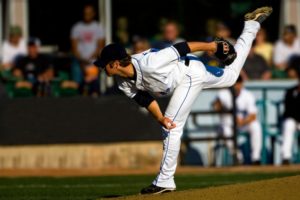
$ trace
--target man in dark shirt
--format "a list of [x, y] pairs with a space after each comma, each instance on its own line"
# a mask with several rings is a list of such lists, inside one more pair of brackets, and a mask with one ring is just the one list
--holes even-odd
[[294, 139], [294, 134], [296, 130], [300, 130], [300, 106], [299, 108], [300, 102], [300, 67], [298, 67], [296, 71], [297, 71], [298, 79], [299, 80], [298, 85], [288, 90], [287, 90], [284, 102], [285, 108], [283, 127], [283, 141], [282, 148], [283, 164], [289, 164], [291, 160], [292, 156], [292, 147]]
[[255, 43], [253, 43], [253, 45], [247, 58], [242, 71], [241, 74], [245, 81], [246, 80], [267, 80], [271, 78], [271, 72], [267, 64], [267, 63], [262, 56], [259, 55], [254, 52]]
[[47, 86], [53, 77], [54, 75], [53, 68], [47, 56], [40, 54], [39, 51], [40, 44], [39, 39], [33, 38], [28, 41], [28, 55], [20, 58], [16, 61], [15, 65], [14, 72], [13, 72], [15, 76], [21, 80], [16, 83], [16, 88], [31, 88], [36, 95], [42, 96], [45, 94], [45, 90]]

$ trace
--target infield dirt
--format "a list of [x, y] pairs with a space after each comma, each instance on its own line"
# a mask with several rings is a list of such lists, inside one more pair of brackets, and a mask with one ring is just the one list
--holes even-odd
[[300, 176], [293, 176], [291, 177], [281, 178], [269, 180], [240, 184], [229, 185], [217, 187], [212, 187], [204, 189], [195, 189], [183, 191], [168, 193], [160, 195], [143, 195], [130, 196], [118, 198], [114, 198], [114, 200], [300, 200]]

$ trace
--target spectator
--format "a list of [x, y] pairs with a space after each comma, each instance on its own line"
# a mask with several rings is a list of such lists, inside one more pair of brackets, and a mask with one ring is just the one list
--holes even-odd
[[[211, 41], [215, 40], [216, 37], [228, 38], [231, 34], [231, 32], [225, 24], [213, 19], [209, 19], [207, 22], [206, 26], [206, 30], [208, 34], [208, 36], [206, 39], [207, 42], [211, 42]], [[203, 52], [203, 54], [199, 54], [198, 56], [199, 56], [201, 60], [205, 65], [217, 67], [224, 67], [224, 64], [221, 63], [219, 59], [218, 59], [214, 56], [214, 52]]]
[[[223, 38], [229, 41], [230, 43], [235, 44], [235, 39], [231, 38], [231, 31], [228, 26], [224, 23], [222, 22], [218, 22], [214, 20], [209, 20], [207, 23], [207, 31], [209, 35], [206, 40], [207, 41], [209, 42], [214, 40], [216, 37], [221, 38]], [[206, 65], [218, 67], [225, 67], [225, 65], [218, 59], [214, 56], [214, 52], [204, 52], [201, 56], [200, 58], [202, 62]]]
[[9, 38], [8, 40], [4, 42], [2, 52], [3, 56], [2, 65], [2, 70], [11, 70], [11, 69], [16, 58], [20, 55], [25, 55], [26, 53], [26, 43], [24, 39], [22, 37], [22, 31], [20, 27], [18, 26], [11, 26], [9, 32]]
[[83, 96], [87, 96], [98, 97], [100, 94], [100, 87], [99, 76], [100, 72], [98, 68], [96, 66], [92, 65], [86, 67], [84, 72], [85, 74], [84, 82], [81, 86], [80, 89]]
[[243, 68], [241, 74], [242, 75], [244, 80], [254, 80], [252, 79], [259, 80], [268, 80], [271, 78], [272, 74], [269, 67], [268, 67], [267, 63], [263, 57], [255, 53], [256, 44], [254, 42], [247, 58]]
[[157, 27], [159, 31], [150, 39], [152, 45], [153, 42], [162, 40], [163, 36], [162, 36], [164, 29], [165, 26], [170, 20], [164, 17], [161, 17], [158, 22], [157, 25]]
[[180, 29], [179, 24], [175, 21], [171, 21], [173, 20], [166, 22], [162, 29], [162, 36], [161, 40], [154, 42], [152, 45], [153, 48], [162, 49], [169, 46], [173, 45], [177, 43], [185, 41], [185, 40], [179, 37], [180, 35]]
[[279, 70], [283, 71], [287, 69], [288, 63], [290, 58], [294, 55], [299, 55], [300, 53], [300, 41], [297, 37], [297, 33], [296, 28], [294, 25], [289, 25], [284, 28], [283, 36], [280, 40], [276, 42], [274, 49], [274, 57], [273, 59], [276, 69]]
[[117, 42], [122, 45], [127, 47], [129, 44], [129, 40], [128, 23], [128, 19], [125, 17], [121, 17], [117, 19], [116, 36]]
[[[240, 76], [237, 81], [233, 87], [236, 98], [237, 114], [237, 121], [238, 131], [241, 132], [248, 131], [250, 136], [252, 152], [251, 155], [253, 164], [260, 164], [260, 158], [262, 143], [262, 132], [261, 127], [257, 119], [257, 108], [255, 102], [255, 98], [253, 94], [244, 88], [243, 81], [242, 77]], [[219, 92], [216, 101], [214, 102], [214, 106], [215, 110], [219, 111], [230, 110], [232, 109], [232, 94], [228, 89], [224, 89]], [[226, 137], [232, 137], [233, 133], [233, 128], [232, 116], [228, 114], [224, 114], [221, 119], [222, 133]], [[227, 141], [227, 145], [231, 150], [233, 145], [232, 141]]]
[[228, 26], [224, 23], [223, 22], [219, 22], [216, 26], [216, 32], [215, 36], [221, 38], [223, 38], [230, 42], [231, 44], [235, 44], [236, 42], [236, 40], [235, 39], [231, 37], [231, 31]]
[[87, 94], [99, 95], [99, 83], [98, 72], [96, 77], [95, 73], [98, 70], [94, 70], [91, 66], [92, 63], [100, 53], [105, 44], [104, 31], [102, 25], [98, 23], [95, 19], [96, 13], [94, 7], [90, 5], [85, 5], [83, 12], [83, 21], [76, 23], [73, 27], [71, 31], [71, 35], [72, 51], [76, 59], [74, 61], [72, 65], [73, 78], [77, 83], [81, 85], [82, 90], [81, 91]]
[[291, 56], [291, 58], [289, 60], [287, 70], [287, 76], [292, 79], [297, 79], [298, 77], [297, 73], [297, 69], [300, 65], [300, 55], [293, 55], [295, 56]]
[[300, 68], [299, 65], [297, 69], [298, 81], [298, 85], [288, 90], [287, 90], [284, 101], [285, 109], [284, 115], [283, 130], [283, 137], [282, 150], [283, 164], [290, 164], [292, 157], [292, 148], [294, 139], [294, 135], [296, 131], [296, 130], [300, 130], [300, 106], [299, 108], [300, 102]]
[[262, 56], [265, 60], [267, 62], [268, 66], [271, 66], [272, 60], [273, 48], [273, 44], [267, 41], [267, 34], [265, 29], [263, 28], [261, 28], [258, 32], [255, 40], [256, 44], [254, 48], [254, 52], [258, 55]]
[[41, 96], [45, 96], [49, 94], [47, 93], [50, 86], [50, 82], [54, 76], [54, 72], [53, 67], [48, 57], [39, 53], [40, 41], [35, 38], [31, 38], [28, 42], [27, 48], [28, 54], [27, 56], [20, 57], [15, 64], [13, 71], [14, 76], [20, 80], [16, 84], [16, 88], [25, 88], [32, 89], [35, 95]]
[[150, 49], [150, 45], [147, 39], [142, 37], [136, 36], [135, 35], [133, 39], [132, 54], [137, 54], [147, 50]]
[[77, 59], [87, 64], [89, 64], [98, 56], [105, 44], [104, 31], [102, 25], [98, 23], [95, 19], [96, 13], [93, 6], [89, 5], [84, 7], [83, 16], [83, 21], [76, 23], [73, 27], [71, 31], [71, 35], [72, 49], [73, 53]]

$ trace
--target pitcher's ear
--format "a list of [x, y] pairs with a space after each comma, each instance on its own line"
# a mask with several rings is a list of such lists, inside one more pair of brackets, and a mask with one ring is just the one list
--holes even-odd
[[114, 60], [111, 66], [114, 68], [116, 68], [120, 66], [120, 61], [119, 60], [115, 60], [115, 62]]

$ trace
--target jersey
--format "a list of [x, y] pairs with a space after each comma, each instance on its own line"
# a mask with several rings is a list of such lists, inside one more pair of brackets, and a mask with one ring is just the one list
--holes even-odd
[[120, 90], [124, 92], [128, 97], [133, 98], [136, 94], [138, 90], [147, 91], [156, 96], [163, 96], [172, 93], [175, 88], [179, 84], [188, 68], [184, 63], [184, 61], [175, 47], [171, 46], [161, 50], [150, 49], [141, 53], [132, 56], [132, 63], [136, 72], [136, 80], [132, 80], [119, 77], [117, 77], [118, 86]]
[[[250, 114], [257, 114], [257, 110], [255, 97], [252, 93], [245, 89], [242, 89], [240, 93], [236, 99], [237, 116], [243, 118], [244, 118]], [[218, 95], [218, 99], [226, 110], [228, 110], [232, 109], [232, 96], [231, 92], [227, 89], [224, 89], [219, 91]], [[228, 114], [224, 114], [221, 119], [221, 121], [222, 125], [231, 126], [233, 125], [232, 120], [232, 115]]]

